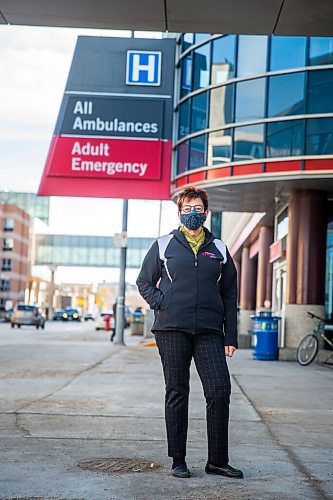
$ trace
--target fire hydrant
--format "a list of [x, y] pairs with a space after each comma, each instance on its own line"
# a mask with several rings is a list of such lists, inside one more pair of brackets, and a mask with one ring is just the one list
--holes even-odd
[[109, 316], [108, 314], [104, 316], [104, 318], [105, 330], [108, 331], [110, 330], [110, 314]]

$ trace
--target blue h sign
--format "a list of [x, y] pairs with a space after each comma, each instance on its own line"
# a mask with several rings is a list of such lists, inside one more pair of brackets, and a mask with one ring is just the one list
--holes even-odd
[[160, 86], [161, 80], [161, 64], [162, 52], [140, 51], [129, 50], [127, 53], [127, 59], [126, 82], [127, 85], [137, 85], [156, 86]]

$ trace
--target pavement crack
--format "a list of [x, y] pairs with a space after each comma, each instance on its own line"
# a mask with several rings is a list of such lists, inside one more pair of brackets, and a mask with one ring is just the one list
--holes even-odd
[[26, 427], [25, 427], [19, 414], [15, 414], [15, 425], [17, 429], [23, 433], [25, 437], [31, 437], [31, 431]]
[[242, 393], [246, 398], [252, 407], [257, 413], [260, 419], [265, 426], [268, 432], [272, 439], [279, 447], [283, 449], [288, 456], [291, 461], [298, 470], [305, 476], [308, 483], [313, 489], [317, 495], [318, 499], [325, 500], [329, 500], [329, 497], [322, 488], [320, 482], [313, 477], [306, 467], [289, 446], [284, 444], [280, 442], [279, 438], [272, 429], [268, 422], [267, 422], [265, 414], [261, 410], [256, 407], [254, 402], [246, 392], [238, 379], [238, 376], [232, 374], [232, 377], [236, 383]]
[[45, 400], [66, 388], [75, 381], [78, 377], [87, 372], [95, 368], [101, 364], [112, 356], [116, 354], [122, 348], [118, 348], [118, 349], [104, 357], [98, 361], [91, 365], [83, 369], [77, 373], [68, 381], [60, 387], [49, 393], [37, 399], [26, 403], [12, 413], [16, 415], [26, 408], [40, 402]]

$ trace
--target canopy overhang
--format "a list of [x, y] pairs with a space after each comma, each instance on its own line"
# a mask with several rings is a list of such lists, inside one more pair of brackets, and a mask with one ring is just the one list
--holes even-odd
[[187, 32], [255, 34], [271, 34], [283, 36], [331, 36], [333, 32], [333, 0], [180, 0], [56, 0], [0, 0], [0, 24], [65, 27], [138, 30], [180, 32]]

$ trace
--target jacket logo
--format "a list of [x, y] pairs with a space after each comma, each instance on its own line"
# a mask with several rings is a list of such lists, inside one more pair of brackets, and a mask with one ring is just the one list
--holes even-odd
[[202, 256], [213, 258], [217, 258], [216, 255], [216, 254], [209, 252], [202, 252]]

